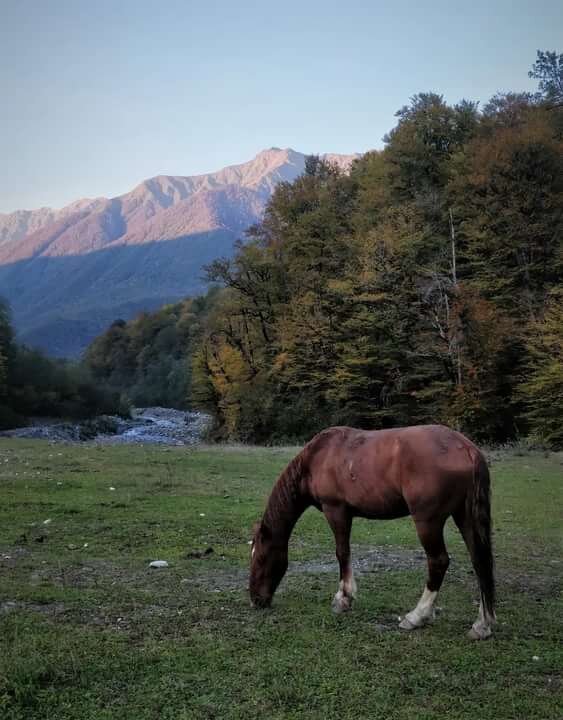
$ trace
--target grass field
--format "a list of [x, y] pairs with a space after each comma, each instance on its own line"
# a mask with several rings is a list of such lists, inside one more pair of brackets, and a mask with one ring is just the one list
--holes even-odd
[[[397, 616], [414, 607], [424, 584], [425, 564], [410, 520], [375, 522], [355, 520], [352, 547], [359, 569], [359, 597], [352, 614], [332, 616], [329, 605], [337, 585], [332, 536], [322, 516], [312, 509], [302, 518], [292, 538], [289, 570], [271, 611], [251, 611], [246, 591], [250, 530], [277, 475], [295, 451], [270, 449], [56, 446], [36, 441], [1, 440], [0, 445], [0, 712], [1, 720], [204, 719], [430, 719], [561, 720], [563, 716], [563, 459], [552, 454], [497, 455], [492, 462], [496, 559], [499, 590], [498, 623], [493, 640], [476, 644], [465, 637], [477, 613], [477, 593], [467, 554], [453, 526], [448, 524], [448, 548], [453, 559], [438, 604], [443, 609], [433, 626], [406, 635], [397, 629]], [[152, 571], [147, 565], [154, 559], [167, 559], [170, 568]]]

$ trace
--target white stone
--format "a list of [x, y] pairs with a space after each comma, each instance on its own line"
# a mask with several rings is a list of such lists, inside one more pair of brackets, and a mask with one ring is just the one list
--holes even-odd
[[152, 561], [149, 565], [149, 567], [154, 568], [165, 568], [169, 566], [167, 561], [161, 560], [154, 560], [156, 561]]

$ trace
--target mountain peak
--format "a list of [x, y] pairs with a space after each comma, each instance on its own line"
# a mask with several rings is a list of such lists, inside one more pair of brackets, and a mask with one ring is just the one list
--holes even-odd
[[[12, 306], [16, 326], [22, 341], [60, 355], [75, 355], [116, 317], [131, 318], [137, 313], [205, 290], [201, 268], [219, 257], [232, 255], [235, 243], [249, 226], [260, 221], [269, 199], [278, 183], [293, 181], [304, 172], [306, 155], [292, 149], [273, 146], [260, 151], [252, 160], [211, 173], [191, 176], [160, 175], [144, 180], [131, 191], [118, 197], [76, 201], [61, 210], [20, 211], [0, 217], [0, 287]], [[331, 161], [346, 169], [356, 156], [325, 155]]]

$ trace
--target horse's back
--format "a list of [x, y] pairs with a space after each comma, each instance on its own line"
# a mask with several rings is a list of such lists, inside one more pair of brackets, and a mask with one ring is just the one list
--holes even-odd
[[396, 517], [412, 513], [417, 509], [438, 505], [451, 511], [464, 498], [472, 478], [473, 466], [478, 449], [460, 433], [441, 425], [422, 425], [382, 430], [368, 431], [347, 427], [329, 428], [315, 437], [309, 445], [312, 494], [321, 502], [344, 502], [361, 514], [373, 517]]

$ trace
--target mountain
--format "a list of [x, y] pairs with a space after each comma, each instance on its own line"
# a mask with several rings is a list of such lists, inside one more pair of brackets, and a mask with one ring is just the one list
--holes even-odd
[[[158, 176], [144, 181], [130, 192], [115, 198], [81, 199], [59, 210], [45, 208], [0, 215], [0, 294], [10, 302], [20, 341], [59, 356], [77, 356], [94, 337], [116, 318], [128, 319], [138, 313], [204, 290], [201, 267], [218, 257], [232, 255], [235, 240], [242, 237], [246, 228], [259, 220], [276, 185], [282, 181], [292, 181], [303, 172], [306, 155], [289, 149], [270, 148], [259, 153], [253, 160], [208, 174], [195, 176]], [[358, 155], [330, 155], [325, 158], [347, 170]]]

